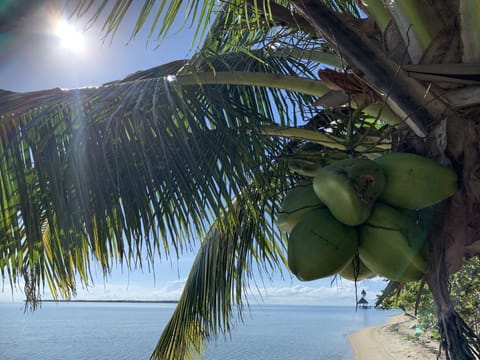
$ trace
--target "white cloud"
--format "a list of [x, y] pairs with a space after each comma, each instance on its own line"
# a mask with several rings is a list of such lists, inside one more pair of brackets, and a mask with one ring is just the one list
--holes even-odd
[[129, 285], [113, 284], [109, 283], [102, 287], [97, 286], [86, 290], [82, 290], [77, 293], [77, 299], [100, 299], [104, 300], [108, 299], [129, 300], [177, 300], [180, 296], [186, 280], [174, 280], [172, 281], [168, 281], [158, 286]]
[[330, 285], [330, 282], [326, 280], [309, 283], [294, 284], [287, 286], [277, 286], [273, 285], [259, 289], [253, 287], [247, 292], [251, 303], [256, 302], [261, 302], [269, 304], [329, 305], [351, 305], [356, 303], [356, 291], [359, 298], [362, 290], [367, 291], [367, 300], [374, 302], [376, 296], [379, 292], [378, 286], [373, 282], [365, 282], [357, 283], [357, 290], [353, 281], [340, 280]]

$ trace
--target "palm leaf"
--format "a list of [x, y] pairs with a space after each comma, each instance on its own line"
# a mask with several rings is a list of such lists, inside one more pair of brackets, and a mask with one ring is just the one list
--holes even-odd
[[[146, 0], [140, 10], [135, 14], [136, 22], [132, 31], [132, 40], [148, 22], [150, 27], [149, 38], [154, 37], [158, 40], [164, 39], [171, 29], [179, 20], [183, 12], [183, 19], [178, 27], [195, 26], [195, 39], [202, 39], [205, 35], [212, 19], [223, 12], [230, 18], [239, 18], [248, 23], [247, 30], [258, 27], [264, 22], [270, 24], [275, 23], [276, 5], [288, 14], [293, 13], [287, 0], [267, 1], [254, 1], [230, 0], [223, 6], [212, 0], [207, 1], [191, 0], [187, 1], [177, 0], [167, 1], [163, 0], [153, 1]], [[105, 36], [113, 36], [126, 16], [132, 15], [133, 2], [129, 0], [104, 0], [100, 2], [95, 2], [91, 0], [80, 0], [72, 13], [77, 16], [84, 16], [88, 13], [92, 13], [89, 21], [93, 23], [106, 15], [103, 26]], [[324, 4], [333, 10], [359, 16], [358, 8], [354, 0], [342, 0], [328, 1], [324, 0]], [[293, 27], [298, 27], [298, 20], [291, 23]]]
[[[155, 249], [168, 256], [172, 251], [179, 254], [187, 244], [186, 239], [193, 233], [203, 233], [208, 215], [215, 214], [253, 177], [262, 178], [261, 167], [276, 150], [256, 129], [263, 122], [269, 122], [260, 114], [252, 115], [252, 108], [242, 104], [234, 105], [234, 99], [223, 96], [224, 92], [217, 88], [210, 88], [207, 97], [201, 88], [183, 90], [166, 81], [149, 79], [133, 83], [116, 85], [103, 88], [74, 91], [50, 91], [39, 95], [31, 104], [39, 103], [43, 106], [26, 111], [16, 95], [2, 103], [1, 152], [3, 170], [0, 181], [3, 190], [1, 227], [6, 241], [5, 254], [21, 253], [26, 243], [29, 252], [23, 262], [30, 271], [29, 279], [38, 283], [45, 265], [71, 279], [77, 270], [82, 279], [87, 279], [89, 265], [89, 250], [108, 272], [114, 259], [131, 266], [141, 263], [140, 253], [144, 245], [151, 258]], [[45, 223], [50, 227], [49, 251], [58, 255], [50, 257], [51, 264], [44, 264], [48, 257], [38, 256], [46, 248], [42, 236]], [[22, 266], [11, 263], [6, 265], [17, 277]], [[218, 99], [213, 105], [201, 101], [207, 98]]]
[[[301, 62], [283, 54], [279, 58], [257, 49], [255, 59], [244, 53], [226, 53], [220, 48], [210, 50], [192, 62], [178, 61], [129, 76], [123, 80], [98, 87], [67, 91], [58, 89], [24, 94], [2, 92], [0, 98], [0, 133], [2, 168], [2, 217], [0, 225], [6, 237], [3, 257], [13, 259], [4, 264], [10, 279], [28, 278], [29, 300], [34, 301], [42, 284], [48, 283], [53, 293], [68, 297], [75, 292], [75, 273], [87, 285], [89, 277], [90, 252], [107, 275], [115, 261], [132, 266], [142, 266], [141, 253], [144, 248], [151, 261], [156, 251], [165, 256], [182, 253], [192, 234], [204, 234], [206, 218], [219, 216], [219, 212], [253, 178], [262, 179], [261, 166], [278, 155], [282, 142], [265, 136], [275, 135], [273, 119], [284, 124], [295, 124], [314, 112], [309, 106], [314, 97], [305, 93], [320, 94], [324, 91], [321, 82], [314, 79], [309, 62]], [[289, 136], [282, 128], [276, 135]], [[260, 129], [266, 125], [270, 126], [268, 133]], [[216, 69], [212, 76], [203, 72]], [[297, 76], [298, 71], [307, 76], [303, 78]], [[46, 228], [50, 236], [43, 237]]]
[[[152, 357], [156, 359], [193, 358], [202, 354], [204, 341], [209, 338], [231, 330], [231, 319], [236, 306], [241, 315], [244, 291], [247, 287], [247, 281], [252, 275], [252, 261], [259, 267], [271, 271], [280, 267], [280, 263], [285, 263], [283, 242], [272, 222], [275, 203], [272, 199], [278, 199], [278, 182], [285, 182], [276, 171], [272, 173], [271, 189], [252, 186], [232, 202], [223, 215], [223, 220], [213, 224], [201, 246], [194, 262], [179, 302], [157, 345]], [[247, 191], [252, 193], [247, 195]]]

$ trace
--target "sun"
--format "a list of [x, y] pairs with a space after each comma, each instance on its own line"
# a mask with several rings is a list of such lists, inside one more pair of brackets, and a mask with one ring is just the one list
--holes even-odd
[[56, 36], [60, 39], [60, 44], [65, 48], [74, 52], [80, 52], [84, 51], [85, 40], [84, 36], [81, 32], [77, 31], [75, 27], [71, 24], [64, 20], [59, 20], [56, 25], [55, 31]]

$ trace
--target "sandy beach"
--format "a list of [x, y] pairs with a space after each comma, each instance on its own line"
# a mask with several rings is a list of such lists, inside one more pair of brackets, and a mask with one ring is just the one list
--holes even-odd
[[[436, 360], [439, 346], [438, 342], [431, 339], [428, 335], [422, 334], [419, 337], [415, 336], [416, 319], [408, 314], [401, 314], [390, 317], [388, 324], [374, 327], [365, 328], [351, 334], [349, 337], [350, 342], [353, 348], [355, 360], [402, 360], [406, 359], [413, 360]], [[442, 355], [439, 359], [446, 359]]]

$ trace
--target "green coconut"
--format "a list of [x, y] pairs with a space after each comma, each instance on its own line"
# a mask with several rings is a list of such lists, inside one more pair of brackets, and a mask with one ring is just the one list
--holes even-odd
[[313, 187], [316, 195], [330, 210], [337, 220], [347, 225], [355, 226], [364, 223], [370, 215], [372, 207], [375, 201], [382, 192], [385, 185], [385, 177], [379, 165], [372, 161], [367, 159], [357, 158], [353, 158], [338, 161], [319, 170], [313, 180]]
[[351, 261], [357, 249], [358, 243], [358, 237], [356, 229], [345, 225], [336, 220], [327, 208], [318, 208], [307, 213], [303, 217], [292, 230], [288, 239], [288, 265], [293, 274], [300, 280], [307, 281], [318, 279], [336, 274], [342, 269]]
[[428, 269], [427, 262], [424, 257], [424, 247], [428, 233], [420, 226], [416, 224], [412, 217], [388, 205], [377, 202], [368, 221], [359, 228], [360, 239], [359, 244], [359, 254], [360, 258], [368, 268], [382, 276], [390, 279], [404, 282], [420, 280]]
[[307, 183], [309, 184], [300, 185], [290, 190], [286, 195], [281, 205], [281, 209], [278, 215], [276, 223], [279, 228], [289, 234], [293, 228], [304, 215], [313, 209], [324, 206], [320, 199], [315, 194], [312, 183]]
[[390, 153], [375, 159], [384, 172], [386, 177], [386, 184], [383, 192], [379, 198], [383, 202], [400, 208], [413, 209], [421, 209], [429, 207], [446, 199], [453, 195], [457, 190], [457, 175], [453, 170], [430, 159], [418, 155], [407, 153]]
[[338, 274], [342, 277], [348, 280], [355, 281], [359, 281], [375, 277], [377, 274], [366, 266], [361, 259], [357, 256], [355, 256]]

